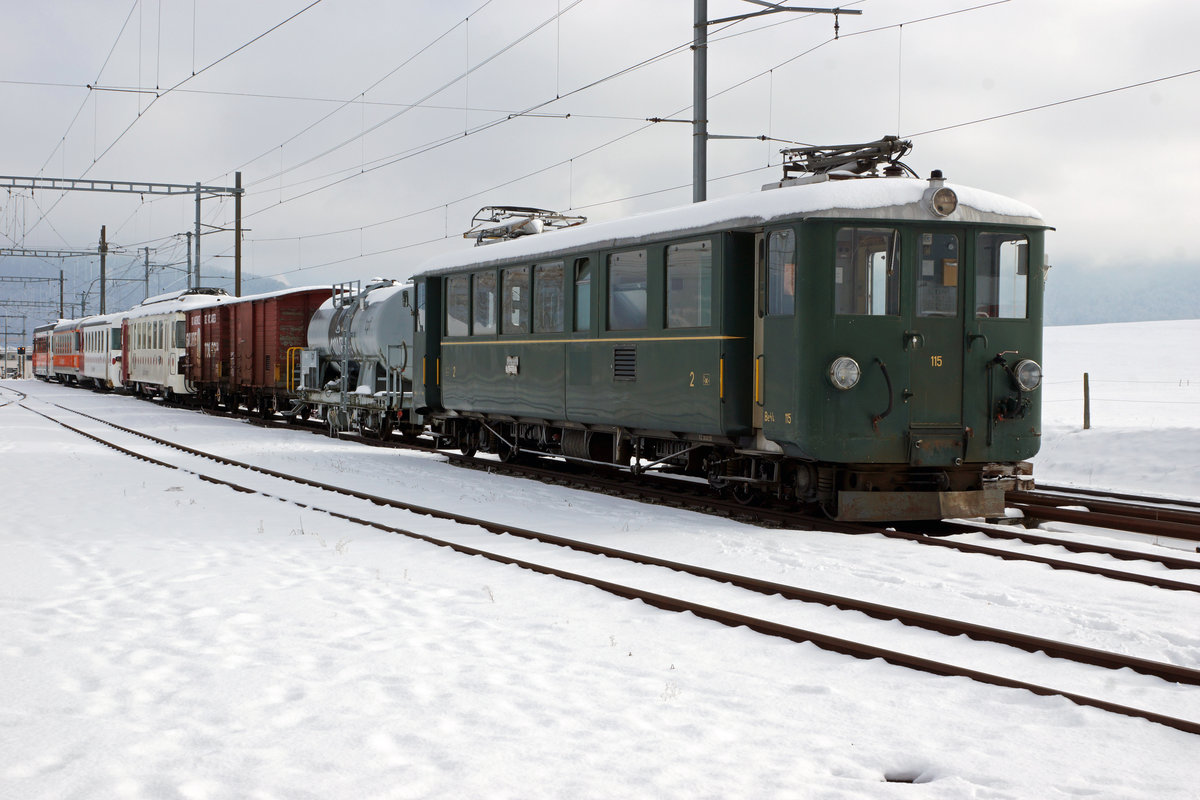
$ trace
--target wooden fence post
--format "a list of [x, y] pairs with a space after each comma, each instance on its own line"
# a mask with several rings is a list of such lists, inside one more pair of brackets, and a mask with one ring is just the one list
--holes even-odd
[[1090, 398], [1089, 375], [1086, 371], [1083, 375], [1083, 429], [1086, 430], [1090, 429]]

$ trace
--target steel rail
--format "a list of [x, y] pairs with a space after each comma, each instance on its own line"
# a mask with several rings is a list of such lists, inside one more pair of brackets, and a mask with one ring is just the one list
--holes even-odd
[[[860, 523], [844, 523], [787, 510], [751, 507], [712, 496], [699, 490], [708, 488], [706, 484], [690, 483], [662, 476], [642, 475], [635, 484], [622, 475], [606, 476], [577, 472], [570, 463], [560, 468], [528, 464], [486, 460], [474, 455], [470, 457], [404, 442], [381, 440], [363, 435], [340, 437], [375, 447], [395, 447], [443, 453], [451, 464], [559, 482], [570, 480], [591, 491], [613, 491], [643, 501], [650, 500], [677, 507], [688, 505], [703, 507], [706, 511], [717, 510], [732, 518], [744, 519], [760, 524], [764, 522], [806, 530], [821, 530], [852, 534], [872, 534], [958, 550], [967, 553], [993, 556], [1006, 560], [1039, 563], [1057, 570], [1073, 571], [1170, 590], [1200, 592], [1200, 584], [1180, 581], [981, 545], [946, 540], [933, 536], [909, 533]], [[1158, 563], [1170, 569], [1200, 569], [1200, 562], [1129, 550], [1070, 542], [1032, 534], [1006, 532], [975, 528], [958, 523], [941, 523], [962, 533], [981, 532], [994, 538], [1017, 539], [1033, 544], [1059, 545], [1070, 551], [1108, 555], [1121, 560], [1136, 560]], [[256, 426], [267, 424], [253, 417], [244, 417]]]
[[[1200, 513], [1163, 510], [1160, 518], [1153, 518], [1141, 507], [1132, 507], [1109, 503], [1102, 506], [1094, 501], [1084, 501], [1063, 498], [1025, 497], [1019, 500], [1013, 499], [1010, 494], [1007, 504], [1031, 518], [1080, 524], [1191, 541], [1200, 541]], [[1092, 506], [1098, 510], [1080, 510], [1061, 506]]]
[[1169, 498], [1086, 488], [1038, 484], [1034, 492], [1039, 493], [1045, 492], [1082, 497], [1093, 497], [1101, 499], [1124, 500], [1159, 505], [1173, 505], [1194, 508], [1200, 508], [1200, 501], [1175, 498]]
[[982, 527], [959, 523], [943, 523], [957, 533], [980, 533], [991, 538], [1019, 541], [1037, 545], [1057, 546], [1072, 552], [1104, 555], [1124, 561], [1142, 561], [1158, 564], [1172, 570], [1191, 569], [1200, 570], [1200, 558], [1186, 558], [1083, 542], [1021, 531], [1001, 530], [995, 527]]
[[[924, 534], [909, 533], [875, 525], [840, 522], [784, 510], [751, 508], [705, 496], [683, 494], [680, 489], [638, 485], [591, 475], [584, 477], [539, 466], [518, 465], [472, 459], [452, 454], [448, 457], [452, 463], [466, 464], [479, 468], [527, 475], [532, 474], [558, 480], [580, 480], [590, 491], [602, 491], [606, 488], [636, 494], [639, 498], [654, 497], [672, 504], [691, 503], [722, 510], [730, 516], [744, 516], [753, 511], [757, 522], [765, 518], [777, 524], [808, 530], [820, 530], [852, 534], [870, 534], [973, 554], [993, 556], [1006, 560], [1037, 563], [1059, 570], [1073, 571], [1170, 590], [1200, 592], [1200, 584], [1115, 569], [988, 546], [950, 540]], [[678, 485], [680, 481], [662, 480]], [[962, 532], [970, 529], [964, 526]]]

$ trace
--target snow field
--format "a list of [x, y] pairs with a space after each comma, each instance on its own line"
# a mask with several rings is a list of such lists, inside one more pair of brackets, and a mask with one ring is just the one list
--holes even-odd
[[[12, 405], [0, 409], [0, 486], [8, 487], [0, 523], [0, 798], [615, 797], [1042, 797], [1083, 794], [1137, 798], [1192, 797], [1200, 779], [1195, 736], [1046, 698], [854, 659], [622, 600], [586, 587], [375, 531], [284, 502], [240, 493], [122, 456]], [[31, 393], [29, 404], [84, 428], [86, 421], [44, 404], [54, 401], [225, 455], [407, 500], [819, 589], [1200, 668], [1199, 595], [1157, 590], [867, 537], [775, 531], [548, 486], [454, 469], [427, 455], [374, 451], [298, 432], [265, 431], [227, 420], [27, 381], [7, 384]], [[1046, 443], [1034, 466], [1040, 480], [1130, 488], [1177, 465], [1172, 494], [1194, 497], [1200, 421], [1150, 408], [1110, 423], [1093, 404], [1094, 430], [1078, 434], [1047, 404]], [[750, 598], [746, 611], [852, 638], [867, 627], [898, 644], [938, 637], [771, 598]], [[1095, 691], [1120, 690], [1124, 702], [1165, 704], [1163, 712], [1198, 719], [1199, 687], [1168, 687], [1153, 679], [1092, 669]], [[377, 508], [375, 516], [400, 527], [576, 564], [591, 560]], [[949, 657], [970, 653], [985, 671], [1029, 669], [1052, 685], [1065, 669], [1045, 658], [947, 638], [939, 644]], [[1084, 333], [1115, 364], [1122, 339], [1163, 333], [1152, 323]], [[1051, 377], [1077, 368], [1051, 329], [1047, 329], [1047, 401], [1058, 398]], [[719, 605], [729, 592], [657, 571], [661, 592], [688, 591]], [[334, 508], [329, 494], [272, 484], [279, 494]], [[1127, 439], [1143, 442], [1132, 465], [1109, 449]], [[646, 581], [646, 572], [613, 563], [613, 579]]]

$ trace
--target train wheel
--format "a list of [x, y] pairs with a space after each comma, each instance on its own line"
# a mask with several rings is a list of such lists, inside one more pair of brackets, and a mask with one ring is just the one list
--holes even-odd
[[458, 445], [461, 453], [466, 457], [470, 457], [475, 455], [478, 449], [479, 442], [477, 432], [471, 429], [463, 429], [458, 436]]
[[518, 459], [521, 452], [515, 443], [511, 445], [497, 439], [495, 450], [501, 461], [505, 463], [510, 463]]
[[741, 505], [746, 506], [751, 506], [756, 504], [761, 500], [761, 496], [752, 484], [737, 481], [732, 483], [730, 489], [730, 493], [734, 500]]

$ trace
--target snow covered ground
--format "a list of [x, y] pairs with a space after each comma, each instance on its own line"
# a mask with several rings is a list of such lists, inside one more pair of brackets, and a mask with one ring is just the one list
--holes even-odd
[[[682, 797], [895, 798], [1195, 797], [1200, 781], [1200, 737], [1048, 698], [862, 661], [654, 609], [589, 588], [362, 527], [288, 502], [240, 493], [124, 456], [63, 429], [13, 403], [0, 409], [0, 798]], [[434, 456], [369, 449], [293, 431], [272, 431], [138, 401], [24, 381], [0, 383], [30, 393], [29, 405], [88, 429], [96, 425], [48, 404], [56, 402], [221, 454], [405, 499], [808, 587], [1200, 668], [1200, 597], [868, 537], [779, 531], [450, 467]], [[1039, 481], [1200, 496], [1200, 321], [1046, 329], [1045, 442], [1034, 468]], [[886, 647], [927, 647], [990, 671], [1014, 671], [1035, 682], [1079, 680], [1089, 693], [1200, 720], [1200, 690], [924, 634], [828, 610], [763, 597], [744, 601], [747, 612], [851, 637], [870, 628]], [[525, 552], [529, 546], [378, 508], [370, 514], [407, 529]], [[339, 501], [317, 492], [243, 474], [237, 479], [327, 509]], [[725, 602], [723, 590], [662, 573], [662, 589]], [[1091, 373], [1093, 428], [1082, 432], [1082, 372]], [[568, 567], [584, 558], [537, 552]], [[614, 580], [639, 578], [614, 564]]]

